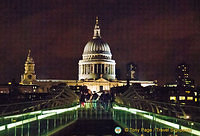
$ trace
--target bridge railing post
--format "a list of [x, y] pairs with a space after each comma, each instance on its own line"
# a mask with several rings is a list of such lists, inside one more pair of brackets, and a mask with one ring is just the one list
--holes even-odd
[[38, 126], [38, 136], [40, 136], [40, 118], [39, 120], [37, 116]]
[[17, 134], [16, 125], [14, 128], [14, 136], [18, 135]]
[[49, 130], [49, 119], [47, 117], [46, 122], [47, 125], [46, 126], [46, 132], [50, 131]]

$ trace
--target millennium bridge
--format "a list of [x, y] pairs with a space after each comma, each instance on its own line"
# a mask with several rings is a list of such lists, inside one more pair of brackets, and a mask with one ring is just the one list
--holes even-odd
[[104, 108], [101, 103], [92, 103], [86, 103], [83, 108], [79, 103], [79, 97], [71, 90], [65, 86], [60, 88], [57, 93], [52, 93], [50, 99], [35, 101], [0, 105], [0, 112], [1, 116], [0, 121], [0, 135], [5, 136], [39, 136], [43, 135], [56, 136], [108, 136], [116, 135], [127, 136], [194, 136], [200, 136], [200, 108], [196, 107], [182, 105], [169, 103], [165, 103], [147, 100], [144, 99], [142, 92], [139, 88], [132, 86], [122, 94], [116, 97], [115, 102], [109, 105], [107, 109]]

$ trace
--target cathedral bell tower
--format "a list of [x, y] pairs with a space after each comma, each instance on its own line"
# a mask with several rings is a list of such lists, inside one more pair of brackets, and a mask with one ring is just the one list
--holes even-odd
[[31, 50], [29, 50], [26, 62], [25, 63], [25, 70], [23, 75], [21, 75], [21, 83], [25, 85], [29, 85], [34, 83], [36, 80], [36, 76], [35, 71], [34, 67], [35, 69], [35, 64], [33, 58], [29, 55], [31, 54]]

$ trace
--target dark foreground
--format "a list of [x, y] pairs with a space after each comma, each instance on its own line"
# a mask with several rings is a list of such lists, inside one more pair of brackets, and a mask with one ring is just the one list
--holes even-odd
[[69, 126], [65, 128], [54, 134], [52, 135], [55, 136], [132, 136], [128, 133], [123, 131], [123, 128], [122, 131], [120, 134], [116, 134], [114, 130], [115, 128], [116, 127], [120, 125], [116, 124], [113, 120], [77, 120], [76, 122]]

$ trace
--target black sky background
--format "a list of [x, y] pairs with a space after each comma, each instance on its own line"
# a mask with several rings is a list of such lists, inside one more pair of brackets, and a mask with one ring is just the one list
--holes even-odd
[[5, 83], [14, 78], [20, 81], [20, 76], [24, 71], [24, 64], [28, 53], [28, 49], [32, 49], [32, 55], [36, 64], [36, 73], [38, 79], [78, 79], [78, 61], [82, 58], [82, 54], [84, 47], [88, 41], [92, 38], [95, 21], [95, 17], [99, 15], [99, 19], [102, 37], [110, 46], [113, 58], [116, 62], [116, 68], [121, 70], [121, 78], [125, 80], [126, 63], [133, 62], [138, 65], [139, 71], [139, 80], [157, 80], [161, 84], [175, 81], [175, 69], [178, 64], [182, 63], [186, 63], [190, 65], [190, 77], [196, 80], [196, 84], [200, 83], [200, 16], [200, 0], [147, 0], [105, 0], [101, 1], [93, 0], [1, 0], [0, 5], [0, 82]]

